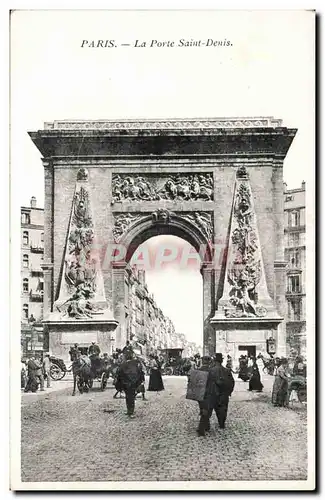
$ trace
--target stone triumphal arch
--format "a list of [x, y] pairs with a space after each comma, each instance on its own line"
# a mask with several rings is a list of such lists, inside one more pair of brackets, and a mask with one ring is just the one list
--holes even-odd
[[274, 338], [278, 354], [285, 353], [285, 281], [283, 197], [283, 162], [297, 130], [283, 127], [281, 120], [265, 117], [232, 119], [117, 121], [57, 121], [45, 124], [43, 130], [28, 133], [42, 155], [45, 173], [44, 300], [44, 324], [49, 336], [50, 351], [65, 356], [72, 343], [88, 344], [95, 340], [106, 350], [124, 345], [127, 339], [125, 320], [125, 271], [136, 248], [147, 239], [158, 234], [173, 234], [186, 240], [200, 253], [203, 282], [203, 343], [205, 352], [228, 352], [237, 357], [240, 346], [253, 346], [264, 350], [267, 339]]

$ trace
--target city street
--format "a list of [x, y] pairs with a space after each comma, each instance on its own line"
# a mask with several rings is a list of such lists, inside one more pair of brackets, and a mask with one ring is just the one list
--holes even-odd
[[288, 409], [272, 407], [270, 398], [273, 379], [264, 377], [265, 393], [251, 393], [247, 391], [248, 385], [236, 379], [235, 390], [230, 400], [226, 430], [217, 429], [215, 414], [211, 420], [211, 432], [204, 437], [197, 437], [198, 403], [185, 399], [187, 378], [183, 377], [164, 377], [165, 390], [161, 393], [146, 393], [148, 401], [142, 401], [139, 395], [136, 404], [136, 418], [130, 420], [125, 414], [125, 399], [113, 399], [114, 390], [110, 382], [106, 390], [101, 392], [96, 381], [90, 393], [72, 397], [70, 387], [40, 395], [22, 395], [22, 481], [129, 481], [282, 480], [306, 480], [307, 476], [306, 408], [299, 403]]

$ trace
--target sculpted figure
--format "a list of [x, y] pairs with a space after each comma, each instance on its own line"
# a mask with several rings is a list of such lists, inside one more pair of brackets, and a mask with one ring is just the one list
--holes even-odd
[[137, 185], [139, 189], [140, 198], [144, 200], [148, 200], [152, 199], [151, 187], [150, 187], [149, 183], [145, 181], [141, 176], [140, 178], [139, 176]]
[[92, 221], [89, 215], [89, 202], [88, 193], [82, 186], [79, 191], [75, 195], [75, 201], [74, 210], [73, 223], [78, 227], [87, 227], [91, 226]]
[[113, 200], [118, 202], [122, 200], [122, 185], [123, 183], [119, 175], [114, 178], [113, 187]]
[[169, 198], [174, 199], [177, 197], [178, 190], [176, 185], [172, 179], [168, 179], [165, 184], [165, 188], [167, 192]]
[[79, 319], [87, 317], [91, 318], [92, 316], [91, 312], [93, 311], [93, 307], [90, 301], [91, 295], [92, 297], [92, 292], [89, 286], [85, 284], [80, 284], [77, 288], [73, 295], [67, 300], [65, 304], [68, 304], [67, 313], [70, 317], [74, 317], [75, 319]]
[[236, 199], [235, 212], [238, 222], [240, 226], [244, 225], [248, 225], [251, 223], [252, 211], [250, 200], [249, 193], [243, 184], [242, 184], [239, 189]]
[[179, 178], [176, 182], [177, 190], [177, 196], [181, 197], [181, 198], [186, 200], [190, 199], [191, 192], [190, 189], [187, 179], [183, 179]]
[[197, 176], [194, 176], [194, 177], [191, 184], [191, 197], [195, 199], [196, 199], [199, 197], [200, 193], [200, 186], [199, 181]]

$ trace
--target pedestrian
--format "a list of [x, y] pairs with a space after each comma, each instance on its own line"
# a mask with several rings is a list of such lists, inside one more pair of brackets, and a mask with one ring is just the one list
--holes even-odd
[[232, 357], [228, 354], [227, 357], [226, 368], [230, 370], [231, 371], [232, 371], [233, 365]]
[[21, 361], [21, 389], [25, 389], [27, 382], [27, 369], [25, 361], [22, 358]]
[[101, 351], [99, 346], [94, 342], [92, 342], [88, 349], [88, 356], [95, 355], [93, 356], [97, 357], [99, 356]]
[[227, 416], [229, 399], [233, 391], [235, 382], [230, 370], [222, 366], [223, 358], [222, 353], [216, 353], [212, 362], [209, 362], [209, 357], [205, 356], [202, 359], [202, 365], [200, 370], [209, 371], [204, 398], [199, 404], [200, 408], [200, 420], [197, 432], [199, 436], [204, 436], [206, 431], [210, 431], [210, 421], [213, 411], [215, 411], [220, 429], [224, 429]]
[[46, 379], [47, 384], [47, 388], [49, 388], [51, 387], [50, 368], [51, 364], [50, 359], [50, 355], [47, 351], [44, 356], [43, 363], [43, 371], [44, 379]]
[[239, 367], [238, 378], [242, 379], [245, 382], [249, 380], [248, 367], [247, 358], [243, 355], [241, 355], [239, 359]]
[[249, 386], [248, 391], [253, 391], [262, 392], [264, 386], [261, 382], [260, 372], [257, 364], [256, 360], [254, 360], [252, 368], [252, 374], [249, 381]]
[[288, 381], [289, 377], [288, 366], [288, 360], [285, 358], [277, 359], [275, 371], [275, 378], [272, 391], [272, 404], [275, 406], [279, 406], [283, 407], [288, 405]]
[[259, 370], [260, 375], [262, 374], [264, 367], [264, 360], [263, 362], [264, 357], [262, 353], [261, 352], [257, 355], [256, 359], [256, 363]]
[[78, 348], [78, 344], [76, 343], [75, 342], [74, 346], [71, 346], [69, 352], [71, 362], [75, 361], [77, 358]]
[[161, 366], [159, 362], [158, 356], [152, 356], [152, 358], [150, 362], [150, 373], [148, 391], [155, 392], [159, 393], [160, 391], [164, 390], [164, 386], [161, 373]]
[[40, 387], [40, 391], [44, 391], [44, 382], [43, 369], [43, 365], [40, 354], [37, 354], [36, 357], [37, 368], [35, 371], [35, 375], [36, 379], [38, 379]]
[[303, 377], [306, 378], [307, 370], [305, 363], [304, 364], [303, 359], [301, 356], [297, 356], [292, 370], [292, 374], [295, 376], [297, 376], [298, 375]]
[[228, 410], [229, 398], [233, 391], [235, 382], [231, 372], [229, 370], [222, 366], [223, 358], [222, 353], [216, 353], [214, 356], [214, 366], [210, 368], [207, 384], [207, 390], [210, 401], [209, 408], [209, 419], [211, 416], [214, 409], [218, 420], [219, 428], [224, 429]]
[[253, 356], [249, 356], [247, 360], [248, 375], [249, 377], [250, 378], [252, 374], [253, 370], [254, 360], [255, 358]]
[[128, 350], [132, 350], [133, 351], [132, 345], [131, 345], [129, 340], [125, 342], [127, 343], [126, 344], [122, 350], [123, 355], [125, 355], [125, 354]]
[[[209, 394], [207, 390], [206, 391], [203, 400], [198, 402], [199, 403], [200, 419], [197, 431], [198, 435], [203, 436], [205, 435], [205, 432], [210, 431], [210, 419], [212, 412], [210, 412], [210, 408], [211, 402], [209, 398]], [[210, 356], [203, 356], [202, 359], [200, 368], [197, 370], [202, 371], [209, 372], [212, 360]]]
[[38, 357], [32, 356], [29, 360], [27, 365], [28, 369], [28, 378], [26, 386], [24, 392], [36, 392], [40, 384], [41, 391], [44, 391], [44, 380], [42, 370], [42, 365], [39, 359], [39, 355]]
[[120, 365], [117, 376], [117, 385], [125, 392], [126, 398], [127, 415], [131, 418], [134, 418], [135, 401], [137, 390], [144, 381], [144, 374], [142, 370], [139, 362], [134, 357], [133, 352], [128, 350], [125, 354], [125, 361]]

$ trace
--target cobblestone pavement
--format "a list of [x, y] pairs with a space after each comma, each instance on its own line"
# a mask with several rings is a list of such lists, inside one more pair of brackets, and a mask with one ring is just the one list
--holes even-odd
[[212, 428], [210, 433], [204, 437], [197, 436], [198, 406], [196, 402], [185, 399], [186, 377], [164, 377], [165, 391], [159, 394], [147, 393], [148, 401], [136, 400], [136, 418], [130, 420], [125, 414], [125, 399], [113, 399], [114, 389], [110, 386], [102, 393], [95, 386], [89, 394], [71, 396], [71, 390], [49, 393], [40, 399], [24, 398], [22, 406], [22, 481], [167, 481], [242, 480], [307, 480], [306, 408], [298, 404], [289, 409], [273, 407], [270, 402], [271, 379], [265, 382], [265, 393], [247, 393], [247, 384], [236, 380], [235, 390], [230, 401], [226, 430], [217, 429], [215, 415], [211, 420]]

